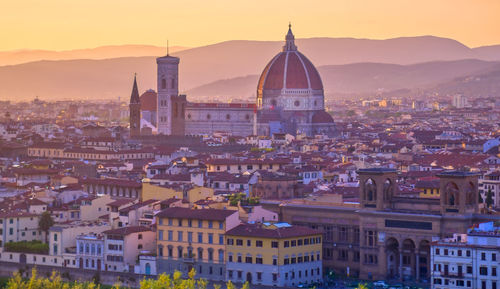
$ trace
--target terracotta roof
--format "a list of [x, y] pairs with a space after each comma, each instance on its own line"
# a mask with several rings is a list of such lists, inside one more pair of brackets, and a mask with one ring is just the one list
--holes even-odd
[[134, 233], [143, 232], [152, 231], [150, 227], [140, 226], [127, 226], [129, 227], [125, 227], [114, 229], [108, 230], [103, 232], [103, 234], [110, 235], [120, 235], [125, 236]]
[[145, 92], [140, 96], [141, 110], [144, 111], [156, 111], [157, 109], [157, 94], [154, 90], [150, 89]]
[[195, 219], [210, 220], [223, 221], [229, 216], [237, 212], [237, 211], [217, 209], [200, 209], [196, 210], [187, 208], [174, 207], [172, 208], [168, 208], [164, 210], [157, 214], [158, 217], [167, 218]]
[[315, 235], [322, 234], [322, 232], [318, 230], [312, 229], [307, 227], [297, 226], [276, 227], [272, 226], [266, 226], [260, 223], [254, 224], [241, 224], [234, 228], [226, 232], [226, 236], [240, 236], [255, 237], [272, 238], [276, 239], [298, 237]]

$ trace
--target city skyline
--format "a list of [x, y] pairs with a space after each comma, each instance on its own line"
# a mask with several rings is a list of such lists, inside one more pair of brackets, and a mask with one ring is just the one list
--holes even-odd
[[299, 1], [276, 1], [270, 2], [256, 1], [245, 3], [230, 3], [226, 1], [199, 1], [195, 0], [179, 3], [168, 1], [108, 1], [104, 3], [97, 1], [66, 1], [57, 0], [41, 4], [34, 1], [6, 2], [0, 16], [0, 25], [10, 28], [0, 31], [1, 39], [8, 39], [0, 44], [0, 51], [29, 49], [62, 50], [89, 48], [108, 45], [139, 44], [165, 46], [168, 38], [171, 46], [197, 47], [229, 40], [276, 40], [277, 36], [282, 34], [283, 26], [291, 22], [300, 38], [328, 37], [382, 39], [427, 35], [451, 38], [471, 47], [500, 44], [500, 37], [495, 28], [500, 26], [496, 12], [500, 10], [500, 3], [496, 1], [483, 1], [479, 4], [468, 1], [405, 1], [385, 0], [381, 2], [343, 1], [319, 1], [306, 5]]

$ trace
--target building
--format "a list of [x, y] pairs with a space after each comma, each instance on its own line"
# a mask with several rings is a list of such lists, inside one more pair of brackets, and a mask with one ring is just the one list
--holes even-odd
[[214, 209], [193, 209], [177, 207], [164, 209], [156, 215], [157, 221], [157, 255], [158, 273], [162, 272], [171, 273], [177, 270], [185, 274], [194, 268], [200, 278], [204, 278], [210, 280], [224, 281], [226, 275], [224, 234], [229, 230], [237, 226], [240, 222], [237, 211]]
[[0, 235], [2, 239], [0, 241], [0, 247], [3, 247], [3, 244], [10, 242], [26, 241], [39, 240], [44, 240], [45, 233], [39, 230], [38, 221], [39, 223], [39, 214], [28, 212], [21, 212], [14, 211], [10, 212], [6, 212], [0, 213]]
[[358, 169], [360, 199], [359, 203], [350, 202], [326, 204], [312, 200], [304, 203], [302, 199], [283, 201], [260, 201], [264, 208], [278, 212], [282, 221], [295, 225], [306, 226], [323, 231], [323, 265], [326, 272], [332, 271], [343, 275], [358, 276], [365, 279], [397, 279], [430, 280], [430, 244], [434, 240], [449, 236], [450, 232], [465, 233], [473, 223], [483, 220], [488, 220], [488, 216], [478, 214], [478, 176], [473, 173], [458, 171], [449, 171], [438, 174], [440, 182], [440, 199], [416, 198], [397, 196], [396, 189], [396, 170], [380, 168]]
[[432, 243], [431, 248], [432, 287], [436, 289], [447, 288], [460, 288], [497, 289], [500, 282], [500, 227], [494, 226], [493, 222], [481, 224], [477, 227], [467, 234], [455, 234], [450, 238], [445, 238]]
[[322, 232], [310, 228], [290, 225], [286, 223], [255, 223], [251, 224], [241, 224], [226, 233], [227, 254], [226, 261], [226, 280], [236, 282], [248, 282], [252, 284], [283, 287], [294, 287], [300, 284], [310, 284], [322, 281]]
[[275, 56], [265, 67], [259, 79], [257, 87], [257, 105], [258, 111], [256, 121], [255, 134], [271, 136], [275, 133], [289, 133], [293, 135], [304, 133], [309, 136], [316, 134], [333, 134], [333, 118], [325, 111], [324, 102], [324, 93], [322, 81], [319, 73], [314, 66], [297, 48], [290, 24], [282, 52]]
[[76, 238], [76, 259], [80, 268], [83, 269], [97, 270], [99, 271], [104, 270], [104, 238], [102, 234], [97, 234], [94, 233], [90, 234], [82, 234]]
[[104, 268], [106, 271], [125, 272], [134, 272], [134, 267], [140, 254], [146, 252], [154, 252], [156, 245], [155, 239], [156, 235], [155, 232], [151, 230], [151, 228], [144, 226], [131, 226], [108, 230], [103, 232], [104, 238]]
[[493, 202], [492, 207], [496, 208], [500, 208], [500, 171], [494, 171], [487, 174], [483, 178], [479, 180], [479, 190], [484, 203], [491, 191], [491, 197]]
[[[257, 98], [256, 103], [200, 103], [188, 102], [185, 95], [179, 95], [178, 80], [179, 76], [178, 71], [180, 59], [169, 55], [157, 58], [157, 81], [156, 122], [152, 119], [154, 114], [150, 111], [153, 107], [150, 100], [143, 102], [140, 109], [143, 114], [143, 127], [149, 127], [158, 134], [171, 135], [210, 135], [217, 132], [223, 132], [238, 136], [246, 136], [257, 134], [270, 136], [276, 133], [289, 133], [293, 135], [304, 133], [308, 135], [334, 133], [333, 118], [324, 110], [324, 92], [320, 75], [312, 63], [301, 53], [297, 49], [294, 42], [294, 37], [290, 25], [283, 50], [271, 60], [262, 73], [257, 86]], [[154, 93], [146, 92], [148, 100], [154, 98]]]
[[468, 106], [467, 97], [461, 94], [454, 94], [452, 100], [452, 106], [458, 109], [460, 109], [464, 108]]

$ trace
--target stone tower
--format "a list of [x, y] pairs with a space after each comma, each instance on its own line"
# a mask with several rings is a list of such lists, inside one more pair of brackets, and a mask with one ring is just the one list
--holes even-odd
[[167, 55], [162, 57], [157, 58], [157, 89], [158, 93], [157, 114], [157, 125], [159, 134], [170, 135], [184, 135], [184, 110], [186, 105], [185, 101], [186, 97], [178, 96], [178, 72], [179, 58], [170, 56], [167, 52]]
[[135, 138], [140, 136], [140, 126], [141, 112], [140, 114], [141, 108], [140, 99], [137, 85], [136, 76], [134, 76], [134, 81], [131, 95], [130, 99], [129, 108], [130, 116], [129, 114], [130, 130], [130, 136], [131, 138]]
[[440, 192], [441, 214], [454, 214], [456, 215], [473, 214], [478, 212], [478, 175], [472, 172], [454, 171], [446, 171], [437, 175], [440, 179]]

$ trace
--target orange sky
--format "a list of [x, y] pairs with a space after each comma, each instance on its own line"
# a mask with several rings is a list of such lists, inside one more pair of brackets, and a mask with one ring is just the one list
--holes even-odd
[[40, 49], [61, 50], [119, 44], [148, 44], [164, 46], [168, 37], [171, 45], [198, 46], [234, 39], [273, 40], [282, 40], [288, 21], [292, 21], [294, 32], [297, 38], [318, 37], [347, 37], [381, 39], [403, 36], [432, 35], [453, 38], [471, 47], [500, 44], [500, 0], [301, 0], [25, 0], [3, 1], [0, 5], [0, 50], [27, 49]]

